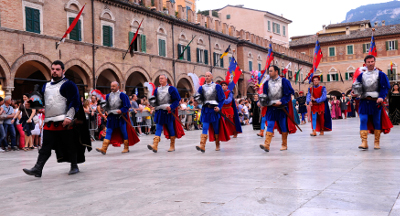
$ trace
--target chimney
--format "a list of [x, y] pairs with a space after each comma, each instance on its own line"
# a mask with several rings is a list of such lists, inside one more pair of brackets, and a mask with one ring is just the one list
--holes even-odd
[[350, 35], [350, 27], [348, 25], [346, 28], [346, 35]]
[[361, 24], [360, 26], [360, 30], [363, 31], [365, 30], [365, 24]]
[[327, 32], [326, 31], [326, 25], [324, 25], [322, 26], [323, 30], [323, 33]]
[[385, 20], [382, 20], [382, 26], [385, 26]]
[[375, 28], [376, 27], [378, 26], [378, 22], [377, 20], [374, 24]]

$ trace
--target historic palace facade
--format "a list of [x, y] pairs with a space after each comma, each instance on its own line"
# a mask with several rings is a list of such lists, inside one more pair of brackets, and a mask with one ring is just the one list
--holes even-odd
[[[209, 16], [197, 14], [189, 8], [178, 5], [175, 12], [176, 5], [167, 0], [165, 8], [162, 0], [144, 0], [140, 2], [133, 0], [10, 0], [0, 0], [0, 74], [2, 87], [8, 96], [21, 97], [23, 93], [33, 91], [33, 84], [42, 84], [50, 79], [50, 66], [52, 61], [59, 59], [66, 63], [66, 76], [77, 84], [82, 95], [96, 88], [108, 94], [110, 82], [117, 80], [121, 85], [121, 89], [130, 94], [137, 88], [141, 97], [145, 94], [143, 83], [147, 81], [158, 85], [158, 75], [166, 74], [170, 83], [176, 85], [183, 98], [194, 94], [193, 83], [186, 73], [195, 73], [201, 77], [208, 71], [213, 71], [215, 82], [225, 79], [230, 57], [234, 56], [243, 72], [235, 91], [236, 96], [244, 96], [254, 91], [248, 81], [251, 75], [250, 71], [264, 69], [270, 41], [261, 37], [218, 21]], [[273, 43], [275, 55], [275, 64], [282, 68], [292, 61], [292, 72], [303, 66], [303, 71], [311, 70], [312, 57]], [[61, 38], [70, 24], [84, 5], [86, 7], [76, 27], [57, 50], [55, 45]], [[142, 19], [144, 20], [139, 30], [139, 35], [134, 44], [134, 57], [128, 55], [123, 59], [132, 37]], [[231, 48], [228, 56], [220, 62], [219, 57], [230, 44]], [[178, 57], [194, 36], [193, 41], [180, 59]]]

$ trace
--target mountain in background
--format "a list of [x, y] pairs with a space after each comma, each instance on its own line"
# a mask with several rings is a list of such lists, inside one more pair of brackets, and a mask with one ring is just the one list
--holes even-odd
[[355, 9], [350, 10], [346, 15], [346, 20], [342, 23], [351, 22], [366, 20], [370, 20], [372, 27], [377, 20], [381, 26], [381, 21], [385, 20], [386, 25], [400, 24], [400, 2], [396, 0], [394, 1], [384, 3], [372, 4], [361, 6]]

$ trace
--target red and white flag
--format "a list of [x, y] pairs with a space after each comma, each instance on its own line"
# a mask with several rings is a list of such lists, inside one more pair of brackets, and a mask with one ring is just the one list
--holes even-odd
[[285, 74], [289, 71], [288, 70], [291, 66], [291, 61], [282, 72], [284, 74]]
[[79, 20], [80, 17], [86, 5], [87, 4], [85, 4], [80, 11], [69, 27], [65, 33], [64, 35], [58, 43], [57, 41], [56, 48], [57, 50], [58, 48], [58, 46], [65, 41], [65, 39], [69, 33], [73, 30]]

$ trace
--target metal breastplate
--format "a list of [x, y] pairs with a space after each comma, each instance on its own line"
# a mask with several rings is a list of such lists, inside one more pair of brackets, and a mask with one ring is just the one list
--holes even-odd
[[169, 88], [171, 87], [167, 85], [167, 86], [158, 87], [157, 90], [157, 101], [158, 107], [157, 105], [156, 110], [160, 110], [160, 109], [164, 110], [171, 105], [171, 97], [169, 93]]
[[363, 93], [361, 97], [362, 98], [370, 97], [374, 98], [378, 98], [379, 96], [379, 91], [378, 93], [379, 87], [379, 71], [377, 70], [375, 70], [371, 72], [364, 72], [362, 76]]
[[202, 87], [204, 99], [204, 104], [214, 105], [218, 105], [217, 99], [217, 95], [216, 84], [214, 83], [210, 83], [212, 84], [204, 84]]
[[107, 110], [109, 114], [111, 113], [115, 114], [119, 114], [116, 112], [121, 109], [122, 105], [122, 101], [120, 97], [121, 92], [114, 92], [116, 93], [111, 92], [109, 95], [107, 102], [109, 104], [107, 105], [108, 109]]
[[45, 113], [46, 113], [44, 122], [48, 122], [52, 121], [55, 122], [62, 121], [65, 119], [67, 112], [67, 98], [61, 95], [60, 90], [61, 87], [67, 80], [64, 79], [56, 84], [52, 85], [51, 86], [51, 82], [47, 82], [44, 94], [45, 104]]
[[279, 78], [275, 80], [271, 80], [271, 78], [268, 82], [268, 106], [270, 106], [281, 100], [282, 96], [282, 78], [279, 77]]

